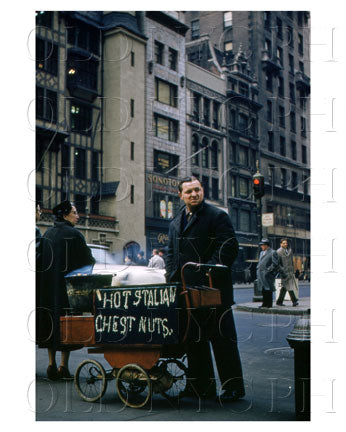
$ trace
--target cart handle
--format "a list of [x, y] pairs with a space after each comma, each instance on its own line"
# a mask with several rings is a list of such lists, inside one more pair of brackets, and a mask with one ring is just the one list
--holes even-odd
[[188, 335], [191, 319], [191, 309], [190, 300], [188, 295], [188, 291], [186, 288], [186, 284], [184, 275], [184, 271], [187, 266], [191, 266], [198, 268], [206, 268], [208, 269], [206, 273], [209, 279], [209, 288], [213, 288], [212, 280], [210, 272], [211, 268], [227, 269], [227, 266], [219, 264], [206, 264], [190, 262], [186, 262], [182, 267], [181, 272], [181, 276], [183, 291], [179, 294], [185, 296], [185, 300], [187, 313], [187, 323], [185, 333], [182, 340], [182, 344], [186, 340]]

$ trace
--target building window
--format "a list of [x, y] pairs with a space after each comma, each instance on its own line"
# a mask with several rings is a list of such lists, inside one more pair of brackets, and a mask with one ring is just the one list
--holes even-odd
[[301, 61], [299, 61], [299, 69], [303, 74], [304, 72], [304, 63]]
[[134, 156], [135, 144], [136, 143], [132, 142], [130, 144], [130, 159], [133, 161], [134, 160]]
[[249, 96], [249, 85], [240, 81], [239, 82], [239, 94], [240, 94], [248, 98]]
[[220, 125], [219, 122], [219, 118], [220, 108], [221, 104], [218, 102], [214, 101], [213, 104], [213, 128], [215, 129], [219, 129]]
[[241, 146], [239, 146], [238, 157], [238, 161], [239, 165], [246, 166], [247, 168], [248, 164], [248, 148]]
[[305, 164], [307, 163], [307, 147], [304, 145], [302, 145], [302, 163]]
[[178, 121], [174, 120], [155, 114], [154, 115], [154, 132], [156, 137], [168, 140], [173, 142], [177, 142], [178, 140]]
[[36, 37], [36, 69], [45, 71], [56, 76], [58, 71], [58, 46], [50, 41], [37, 38]]
[[270, 91], [272, 91], [273, 87], [273, 80], [272, 73], [269, 71], [267, 71], [266, 74], [265, 79], [266, 77], [266, 89]]
[[215, 141], [213, 141], [211, 148], [211, 169], [216, 170], [218, 170], [218, 143]]
[[93, 53], [99, 56], [100, 50], [100, 38], [101, 30], [85, 24], [83, 24], [79, 21], [71, 21], [66, 24], [68, 35], [68, 43]]
[[98, 197], [92, 196], [90, 200], [90, 205], [91, 209], [90, 210], [91, 214], [98, 215], [99, 213], [99, 208], [100, 198]]
[[297, 149], [296, 142], [292, 140], [291, 143], [291, 156], [293, 160], [297, 160]]
[[271, 40], [267, 39], [266, 38], [264, 48], [267, 52], [269, 57], [271, 58], [272, 56], [272, 47]]
[[219, 198], [219, 183], [218, 179], [214, 178], [212, 178], [212, 199], [217, 201]]
[[163, 65], [163, 61], [164, 45], [161, 43], [157, 41], [155, 41], [154, 46], [155, 62], [159, 64]]
[[155, 83], [155, 96], [156, 100], [162, 103], [169, 105], [173, 107], [177, 107], [178, 93], [178, 87], [175, 85], [156, 78]]
[[91, 156], [91, 177], [93, 181], [98, 181], [99, 179], [99, 170], [100, 166], [99, 165], [99, 153], [95, 151], [93, 151]]
[[294, 171], [292, 171], [292, 178], [291, 182], [292, 190], [297, 189], [298, 181], [298, 177], [296, 172]]
[[85, 179], [86, 177], [86, 153], [85, 149], [76, 148], [74, 154], [74, 159], [75, 177], [81, 179]]
[[249, 196], [249, 183], [248, 179], [242, 178], [244, 177], [239, 177], [239, 194], [241, 198], [248, 198]]
[[238, 120], [238, 122], [239, 130], [244, 133], [247, 131], [248, 127], [248, 118], [245, 114], [239, 113]]
[[305, 117], [301, 117], [301, 136], [306, 137], [306, 119]]
[[191, 39], [194, 40], [199, 38], [200, 27], [199, 25], [199, 21], [198, 19], [196, 20], [191, 21]]
[[177, 70], [178, 52], [174, 49], [173, 48], [169, 48], [169, 66], [171, 70], [176, 71], [178, 71]]
[[250, 121], [250, 131], [252, 136], [255, 137], [257, 136], [257, 120], [255, 118], [251, 118]]
[[240, 210], [239, 226], [239, 230], [243, 232], [249, 232], [251, 231], [250, 222], [250, 212], [245, 210]]
[[153, 210], [153, 216], [156, 218], [167, 219], [171, 219], [177, 214], [179, 207], [179, 198], [171, 195], [155, 193], [153, 199], [154, 203]]
[[36, 14], [36, 26], [41, 26], [51, 28], [53, 28], [53, 12], [49, 11], [37, 11]]
[[291, 111], [290, 114], [290, 130], [295, 133], [296, 131], [296, 116], [294, 111]]
[[131, 66], [134, 67], [135, 65], [135, 54], [132, 50], [131, 52]]
[[298, 35], [298, 51], [300, 55], [303, 55], [304, 54], [303, 41], [303, 35], [299, 34]]
[[78, 86], [82, 86], [92, 90], [97, 90], [97, 69], [98, 65], [96, 61], [90, 59], [84, 56], [73, 53], [69, 53], [68, 57], [67, 66], [67, 84], [77, 84]]
[[236, 144], [231, 142], [230, 143], [230, 162], [232, 163], [236, 163], [237, 161]]
[[[171, 176], [177, 176], [178, 174], [178, 170], [176, 166], [178, 165], [179, 161], [179, 156], [172, 154], [156, 150], [154, 150], [154, 171], [161, 173], [166, 173], [170, 175]], [[173, 170], [171, 169], [174, 168]]]
[[285, 128], [285, 111], [283, 106], [279, 106], [279, 123], [282, 128]]
[[75, 194], [75, 196], [74, 203], [78, 212], [79, 213], [84, 214], [86, 213], [86, 209], [87, 197], [84, 195], [79, 194]]
[[134, 204], [134, 187], [135, 189], [134, 185], [131, 185], [130, 194], [130, 203], [133, 204]]
[[232, 197], [236, 197], [237, 196], [236, 183], [236, 176], [234, 175], [230, 175], [231, 189], [231, 195]]
[[210, 126], [210, 101], [208, 98], [204, 98], [203, 101], [203, 109], [204, 123], [206, 126]]
[[287, 27], [287, 41], [288, 45], [292, 48], [294, 47], [293, 32], [293, 31], [292, 27], [288, 26]]
[[198, 166], [199, 166], [199, 154], [194, 154], [197, 153], [199, 150], [198, 136], [194, 135], [192, 137], [192, 142], [191, 147], [192, 155], [194, 155], [192, 158], [192, 164]]
[[207, 176], [202, 176], [202, 184], [204, 191], [204, 195], [206, 199], [208, 199], [210, 198], [209, 187], [209, 177]]
[[290, 83], [289, 86], [290, 98], [290, 102], [293, 104], [295, 104], [295, 85], [292, 83]]
[[228, 28], [232, 26], [233, 19], [233, 15], [232, 12], [228, 11], [229, 12], [224, 12], [223, 16], [224, 18], [224, 28]]
[[286, 142], [285, 137], [281, 136], [280, 137], [280, 155], [282, 156], [286, 156]]
[[238, 210], [236, 209], [231, 209], [231, 217], [232, 223], [234, 230], [238, 230]]
[[277, 26], [277, 37], [282, 40], [283, 38], [283, 33], [282, 20], [279, 18], [278, 17], [276, 22]]
[[73, 102], [71, 104], [70, 113], [71, 129], [73, 132], [77, 132], [82, 134], [89, 135], [91, 134], [92, 126], [92, 108]]
[[193, 93], [193, 113], [192, 111], [193, 119], [194, 121], [199, 122], [200, 120], [200, 102], [201, 98], [199, 94], [195, 93]]
[[273, 132], [269, 131], [268, 132], [268, 150], [272, 152], [274, 152], [274, 136]]
[[48, 89], [40, 87], [36, 87], [36, 117], [39, 119], [45, 120], [51, 123], [56, 123], [57, 119], [57, 93]]
[[230, 127], [233, 129], [235, 129], [236, 125], [236, 113], [234, 109], [230, 109], [229, 111], [229, 115], [230, 119], [229, 117]]
[[70, 159], [70, 146], [69, 146], [65, 144], [62, 146], [61, 159], [61, 166], [62, 176], [64, 177], [68, 175], [69, 175], [70, 171], [71, 164]]
[[224, 45], [224, 50], [225, 52], [229, 52], [233, 50], [233, 42], [231, 41], [227, 41], [229, 42], [225, 42]]
[[272, 101], [268, 100], [267, 101], [267, 121], [271, 122], [272, 123], [273, 116], [272, 113]]
[[271, 186], [275, 186], [275, 166], [270, 164], [268, 166], [268, 175], [269, 181]]
[[284, 97], [284, 81], [283, 77], [279, 77], [278, 80], [278, 94], [280, 97]]
[[289, 54], [289, 72], [292, 74], [294, 74], [294, 59], [293, 55]]
[[286, 169], [282, 168], [281, 169], [281, 187], [284, 189], [286, 189], [287, 185], [287, 173]]
[[264, 26], [266, 30], [271, 30], [271, 12], [267, 11], [264, 11], [263, 14], [264, 22]]
[[[209, 168], [209, 150], [207, 146], [206, 147], [204, 141], [202, 144], [204, 148], [205, 145], [205, 147], [202, 152], [202, 168]], [[208, 146], [208, 143], [207, 144]]]

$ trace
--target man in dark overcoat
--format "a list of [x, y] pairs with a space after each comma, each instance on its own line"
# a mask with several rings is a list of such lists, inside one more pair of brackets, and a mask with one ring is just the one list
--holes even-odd
[[[171, 223], [169, 229], [169, 240], [166, 261], [166, 278], [168, 282], [181, 282], [181, 269], [186, 262], [193, 262], [203, 264], [219, 264], [227, 266], [226, 270], [214, 278], [214, 287], [220, 289], [222, 305], [216, 309], [217, 324], [216, 329], [210, 337], [218, 371], [224, 392], [219, 399], [225, 402], [237, 400], [245, 395], [241, 363], [237, 345], [237, 336], [231, 307], [234, 303], [231, 271], [231, 267], [238, 253], [238, 245], [229, 215], [224, 211], [205, 202], [203, 188], [199, 180], [195, 177], [188, 177], [179, 183], [179, 196], [185, 204]], [[202, 397], [212, 397], [216, 392], [214, 374], [209, 342], [205, 341], [189, 342], [187, 346], [188, 368], [188, 374], [195, 391]], [[197, 286], [209, 285], [205, 271], [198, 271], [194, 268], [186, 267], [185, 278], [188, 285]]]
[[271, 308], [273, 301], [273, 296], [272, 294], [275, 289], [275, 278], [278, 272], [279, 268], [279, 258], [277, 252], [270, 247], [270, 243], [268, 239], [263, 239], [259, 244], [262, 250], [261, 250], [257, 267], [257, 274], [258, 288], [262, 290], [263, 300], [261, 307], [266, 307]]
[[288, 240], [285, 238], [280, 240], [280, 247], [277, 251], [279, 258], [279, 270], [281, 278], [282, 287], [281, 287], [279, 296], [276, 302], [277, 306], [283, 306], [283, 302], [285, 297], [286, 291], [288, 291], [293, 306], [298, 306], [298, 300], [295, 294], [296, 284], [293, 259], [293, 253], [292, 249], [288, 246]]
[[[70, 201], [64, 201], [53, 209], [56, 220], [53, 227], [47, 230], [41, 239], [40, 246], [40, 258], [37, 264], [37, 271], [36, 275], [37, 281], [36, 306], [37, 321], [36, 338], [39, 348], [48, 348], [49, 364], [47, 371], [48, 378], [54, 379], [71, 377], [68, 370], [69, 348], [60, 344], [60, 316], [67, 314], [65, 309], [70, 307], [67, 294], [65, 279], [65, 275], [72, 271], [87, 265], [92, 265], [96, 262], [82, 234], [74, 227], [79, 218], [76, 208]], [[57, 370], [55, 355], [57, 350], [62, 352], [60, 368]]]

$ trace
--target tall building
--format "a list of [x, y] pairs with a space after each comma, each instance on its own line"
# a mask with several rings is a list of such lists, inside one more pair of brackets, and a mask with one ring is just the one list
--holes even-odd
[[[303, 11], [271, 11], [259, 12], [231, 11], [221, 12], [195, 12], [185, 13], [185, 23], [191, 27], [186, 36], [189, 45], [194, 43], [200, 48], [188, 51], [189, 60], [204, 67], [210, 67], [211, 59], [211, 49], [196, 43], [208, 37], [215, 53], [222, 59], [223, 65], [231, 69], [236, 54], [241, 51], [248, 64], [258, 93], [256, 102], [263, 107], [258, 113], [257, 133], [259, 138], [258, 147], [260, 170], [265, 177], [266, 193], [262, 200], [263, 213], [274, 213], [274, 226], [264, 228], [264, 232], [272, 241], [273, 247], [279, 247], [280, 237], [288, 237], [295, 252], [296, 266], [300, 270], [309, 268], [310, 240], [310, 190], [309, 186], [310, 172], [310, 105], [309, 101], [310, 87], [310, 60], [309, 56], [310, 22], [309, 12]], [[229, 153], [233, 157], [232, 166], [236, 169], [244, 155], [239, 142], [235, 142], [232, 131], [233, 114], [229, 112], [228, 124], [230, 129]], [[232, 186], [232, 182], [244, 182], [237, 173], [229, 186], [230, 208], [231, 213], [236, 211], [234, 194], [240, 196], [240, 188]], [[238, 131], [244, 120], [238, 116], [235, 120]], [[250, 92], [252, 85], [248, 89], [241, 83], [241, 92]], [[244, 224], [241, 220], [237, 217], [238, 222]], [[232, 145], [235, 150], [232, 155]]]
[[65, 198], [74, 201], [81, 217], [78, 226], [85, 236], [88, 243], [107, 244], [112, 252], [134, 256], [139, 249], [145, 247], [145, 226], [144, 222], [145, 204], [145, 149], [144, 145], [145, 129], [145, 63], [146, 39], [139, 27], [140, 17], [137, 13], [97, 12], [52, 12], [42, 11], [36, 13], [36, 174], [36, 198], [44, 212], [39, 226], [43, 231], [53, 223], [52, 208]]
[[177, 195], [179, 179], [186, 175], [186, 83], [185, 60], [185, 34], [188, 28], [181, 20], [182, 13], [174, 12], [144, 12], [143, 17], [143, 24], [144, 32], [147, 38], [146, 65], [146, 159], [146, 204], [145, 221], [147, 254], [150, 254], [153, 248], [164, 248], [168, 241], [168, 227], [171, 220], [175, 215], [180, 206], [180, 200]]

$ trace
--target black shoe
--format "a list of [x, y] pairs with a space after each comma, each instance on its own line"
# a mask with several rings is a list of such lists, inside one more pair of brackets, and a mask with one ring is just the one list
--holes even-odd
[[57, 371], [57, 373], [58, 379], [67, 380], [73, 380], [74, 378], [70, 373], [68, 369], [64, 366], [60, 366]]
[[57, 366], [55, 365], [49, 365], [47, 369], [47, 376], [49, 380], [55, 381], [59, 379], [58, 374]]
[[279, 306], [283, 306], [285, 305], [281, 302], [276, 302], [276, 305]]
[[222, 395], [218, 396], [218, 398], [217, 399], [223, 403], [231, 403], [236, 401], [244, 397], [245, 395], [246, 394], [242, 391], [236, 390], [232, 390], [228, 391], [226, 390]]
[[294, 302], [293, 305], [293, 307], [297, 306], [300, 304], [298, 302]]

